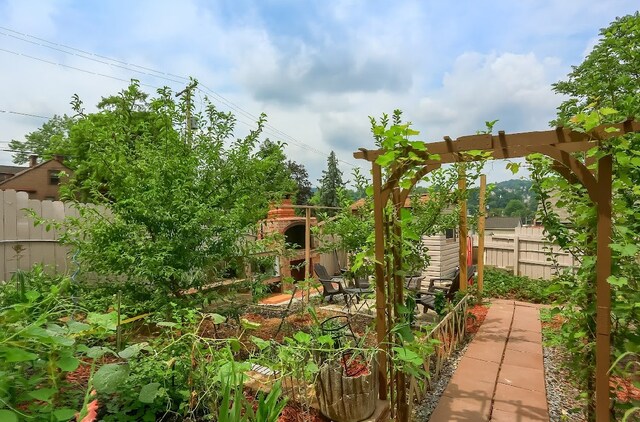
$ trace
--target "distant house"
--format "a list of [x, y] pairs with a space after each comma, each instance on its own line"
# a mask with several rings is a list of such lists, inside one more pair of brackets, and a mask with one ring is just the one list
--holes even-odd
[[8, 179], [12, 177], [16, 174], [27, 169], [28, 169], [28, 167], [16, 166], [12, 166], [0, 165], [0, 182]]
[[[59, 156], [41, 163], [37, 164], [37, 156], [33, 155], [30, 158], [30, 166], [25, 168], [21, 168], [21, 170], [6, 178], [0, 182], [0, 190], [5, 190], [12, 189], [20, 192], [24, 192], [28, 193], [30, 199], [49, 200], [59, 200], [59, 186], [62, 180], [61, 172], [64, 172], [68, 177], [72, 174], [71, 170], [63, 163], [63, 157]], [[8, 166], [2, 166], [6, 170], [10, 170]], [[0, 179], [2, 174], [0, 172]]]
[[486, 217], [485, 222], [485, 236], [491, 236], [499, 234], [512, 234], [515, 232], [515, 228], [522, 226], [520, 217]]

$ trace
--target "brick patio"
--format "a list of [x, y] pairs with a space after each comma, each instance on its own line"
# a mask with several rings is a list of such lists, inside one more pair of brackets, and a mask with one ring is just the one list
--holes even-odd
[[549, 417], [545, 385], [541, 338], [541, 327], [538, 305], [506, 300], [492, 300], [492, 305], [483, 324], [467, 349], [430, 419], [431, 422], [457, 421], [510, 421], [527, 422], [549, 421]]

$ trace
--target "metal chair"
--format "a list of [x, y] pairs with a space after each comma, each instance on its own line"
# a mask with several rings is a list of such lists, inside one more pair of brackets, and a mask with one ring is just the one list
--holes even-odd
[[352, 288], [346, 287], [344, 277], [330, 277], [325, 267], [318, 263], [314, 265], [314, 269], [319, 280], [323, 286], [323, 299], [329, 297], [328, 301], [332, 301], [333, 296], [342, 295], [346, 306], [349, 308], [356, 303], [359, 303], [361, 295], [373, 293], [373, 291], [369, 289], [359, 288]]
[[[443, 293], [445, 298], [448, 301], [452, 301], [456, 293], [460, 287], [460, 271], [458, 267], [451, 278], [434, 278], [430, 280], [429, 289], [425, 292], [419, 292], [416, 296], [416, 303], [423, 305], [423, 312], [427, 312], [427, 309], [431, 309], [435, 311], [435, 298], [438, 293], [439, 292]], [[475, 273], [475, 266], [471, 265], [467, 270], [467, 282], [472, 279]], [[441, 287], [435, 285], [435, 281], [451, 281], [450, 285]]]

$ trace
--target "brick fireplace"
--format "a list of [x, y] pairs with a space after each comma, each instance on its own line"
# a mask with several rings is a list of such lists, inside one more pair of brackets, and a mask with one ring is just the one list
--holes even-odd
[[[278, 271], [281, 282], [281, 291], [291, 290], [292, 286], [284, 282], [285, 277], [291, 277], [296, 281], [304, 280], [305, 276], [305, 250], [306, 218], [296, 215], [290, 199], [284, 199], [280, 205], [273, 205], [268, 212], [267, 219], [262, 221], [260, 231], [261, 237], [274, 233], [279, 233], [283, 235], [287, 244], [293, 251], [293, 256], [282, 256], [278, 257]], [[320, 256], [315, 250], [314, 240], [313, 235], [310, 240], [310, 274], [314, 277], [313, 264], [319, 262]], [[310, 227], [315, 226], [318, 220], [313, 216], [310, 220]]]

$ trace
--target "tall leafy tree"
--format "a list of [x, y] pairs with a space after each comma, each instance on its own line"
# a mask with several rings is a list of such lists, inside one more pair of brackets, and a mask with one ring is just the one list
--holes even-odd
[[554, 123], [563, 123], [582, 112], [588, 107], [593, 108], [611, 107], [631, 115], [639, 115], [640, 108], [640, 11], [636, 13], [619, 18], [600, 31], [600, 39], [598, 43], [580, 65], [572, 67], [572, 72], [568, 74], [567, 79], [556, 83], [553, 87], [556, 92], [570, 97], [558, 107], [558, 118]]
[[291, 160], [287, 161], [287, 167], [290, 173], [291, 177], [295, 182], [297, 186], [297, 192], [295, 196], [296, 204], [301, 205], [307, 205], [312, 196], [311, 184], [308, 177], [308, 173], [306, 169], [303, 165]]
[[[532, 177], [535, 181], [533, 188], [542, 200], [542, 220], [549, 238], [573, 254], [579, 264], [575, 273], [568, 272], [561, 275], [555, 289], [564, 291], [567, 299], [558, 309], [565, 321], [555, 338], [570, 351], [572, 372], [577, 375], [589, 400], [588, 419], [594, 420], [596, 296], [595, 288], [596, 270], [595, 260], [597, 211], [580, 185], [573, 185], [553, 173], [550, 162], [540, 157], [533, 157]], [[567, 79], [554, 85], [554, 91], [570, 97], [558, 107], [558, 119], [552, 123], [572, 126], [579, 130], [587, 131], [601, 123], [622, 121], [628, 116], [640, 117], [640, 13], [619, 18], [600, 31], [600, 40], [582, 64], [573, 68]], [[640, 134], [629, 134], [603, 143], [599, 149], [577, 157], [589, 164], [588, 158], [610, 153], [614, 159], [613, 194], [613, 221], [614, 231], [610, 246], [613, 252], [613, 275], [608, 280], [612, 289], [612, 330], [611, 335], [614, 357], [619, 357], [626, 353], [640, 352], [640, 336], [637, 329], [640, 323], [640, 268], [637, 263], [640, 258], [640, 191], [637, 187], [640, 183]], [[550, 198], [555, 195], [559, 199], [554, 205], [566, 208], [569, 218], [568, 224], [561, 224]], [[613, 395], [614, 411], [620, 412], [614, 419], [629, 411], [632, 404], [622, 402]]]
[[[126, 90], [102, 101], [96, 113], [82, 114], [80, 101], [74, 103], [80, 117], [70, 131], [68, 142], [59, 147], [71, 155], [70, 163], [76, 171], [67, 189], [68, 197], [90, 201], [107, 210], [96, 212], [96, 207], [77, 205], [85, 218], [70, 221], [65, 239], [76, 247], [81, 268], [94, 273], [121, 276], [136, 291], [144, 290], [166, 300], [187, 288], [196, 287], [216, 277], [230, 259], [244, 254], [244, 240], [257, 221], [265, 216], [269, 201], [280, 198], [292, 188], [291, 178], [272, 178], [281, 167], [285, 157], [279, 144], [261, 145], [259, 139], [265, 120], [264, 114], [246, 138], [233, 139], [235, 117], [229, 113], [223, 113], [207, 102], [204, 110], [198, 113], [187, 99], [181, 98], [177, 101], [169, 88], [160, 89], [153, 97], [141, 91], [135, 80]], [[197, 123], [195, 127], [185, 128], [187, 109]]]
[[55, 114], [51, 119], [46, 122], [38, 129], [32, 132], [28, 133], [23, 141], [17, 140], [10, 140], [9, 147], [14, 153], [13, 158], [13, 162], [19, 165], [27, 163], [30, 155], [34, 154], [39, 156], [41, 160], [50, 158], [53, 154], [53, 146], [61, 142], [68, 137], [69, 130], [73, 123], [73, 119], [66, 115], [60, 116]]
[[321, 205], [331, 207], [336, 207], [340, 206], [340, 192], [344, 187], [345, 185], [342, 179], [342, 173], [338, 167], [338, 161], [335, 152], [331, 151], [327, 161], [327, 169], [322, 172], [323, 174], [322, 178], [319, 180], [320, 184], [319, 191], [319, 201]]

